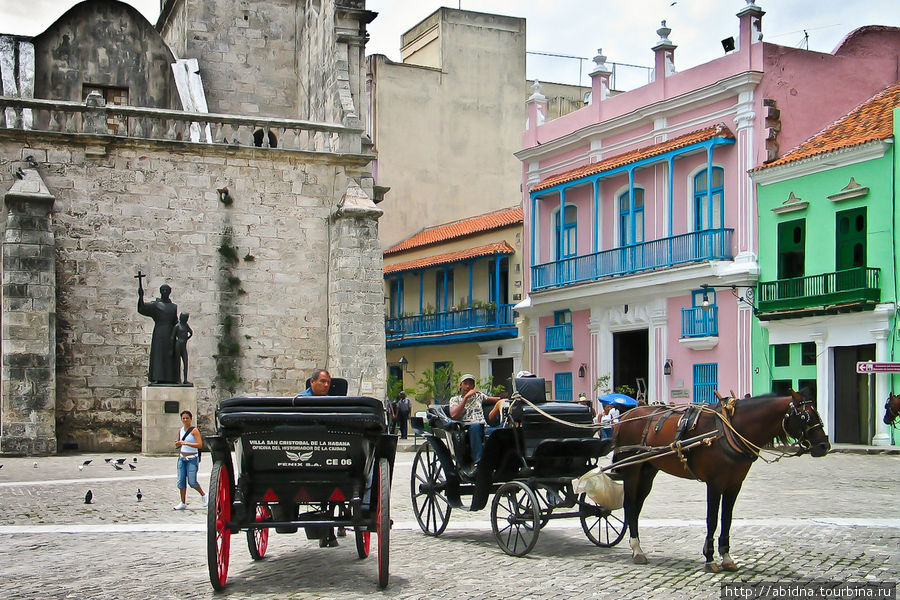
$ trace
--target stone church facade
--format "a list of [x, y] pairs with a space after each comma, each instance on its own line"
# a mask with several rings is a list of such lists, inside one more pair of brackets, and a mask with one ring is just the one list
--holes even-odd
[[216, 401], [235, 395], [289, 395], [300, 391], [313, 368], [321, 366], [350, 381], [350, 393], [384, 397], [385, 373], [382, 268], [370, 149], [364, 134], [363, 63], [366, 24], [374, 17], [362, 0], [165, 0], [155, 28], [131, 7], [113, 0], [92, 0], [77, 5], [34, 39], [0, 34], [0, 194], [2, 198], [2, 396], [0, 400], [0, 453], [45, 454], [72, 447], [81, 450], [137, 450], [141, 443], [141, 387], [146, 385], [152, 321], [137, 314], [137, 272], [143, 272], [147, 300], [157, 297], [160, 284], [168, 283], [180, 312], [188, 312], [195, 337], [189, 342], [190, 378], [197, 390], [199, 423], [209, 431]]

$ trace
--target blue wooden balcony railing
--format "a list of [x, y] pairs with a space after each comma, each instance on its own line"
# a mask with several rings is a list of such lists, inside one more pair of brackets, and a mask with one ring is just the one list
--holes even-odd
[[674, 236], [537, 265], [532, 267], [532, 290], [536, 291], [552, 287], [584, 282], [617, 275], [623, 275], [680, 264], [705, 260], [728, 260], [733, 258], [732, 243], [733, 229], [711, 229]]
[[847, 303], [880, 302], [880, 268], [857, 267], [850, 269], [803, 277], [763, 282], [758, 285], [757, 308], [760, 313], [808, 308]]
[[483, 307], [391, 318], [387, 318], [385, 322], [386, 335], [388, 339], [421, 335], [432, 335], [471, 330], [506, 327], [515, 326], [513, 304], [502, 304], [494, 308], [487, 308]]
[[682, 330], [681, 337], [685, 338], [696, 337], [718, 336], [717, 323], [717, 305], [710, 305], [706, 311], [700, 307], [688, 308], [682, 308]]
[[572, 340], [572, 327], [571, 323], [566, 323], [561, 325], [547, 326], [545, 333], [545, 352], [564, 351], [573, 349]]

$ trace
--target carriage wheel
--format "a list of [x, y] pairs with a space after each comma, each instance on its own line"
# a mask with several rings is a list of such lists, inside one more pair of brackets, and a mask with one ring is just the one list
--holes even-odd
[[230, 551], [230, 542], [231, 532], [227, 525], [231, 518], [232, 494], [231, 474], [228, 466], [223, 461], [217, 461], [212, 468], [210, 484], [211, 501], [212, 507], [208, 512], [207, 543], [207, 555], [210, 580], [213, 588], [220, 591], [224, 589], [227, 576]]
[[378, 538], [378, 572], [379, 588], [384, 588], [388, 585], [389, 575], [389, 552], [390, 522], [390, 467], [388, 459], [382, 457], [379, 462], [378, 474], [379, 478], [379, 492], [376, 517], [376, 531]]
[[579, 508], [579, 518], [586, 537], [597, 546], [607, 548], [615, 546], [625, 537], [626, 525], [621, 515], [599, 506], [583, 493], [578, 498]]
[[355, 532], [356, 549], [360, 559], [364, 559], [368, 557], [370, 550], [370, 532], [357, 529]]
[[491, 508], [491, 521], [493, 533], [500, 548], [509, 555], [520, 557], [525, 555], [534, 548], [540, 532], [540, 513], [537, 499], [533, 491], [523, 482], [513, 481], [505, 484], [495, 493]]
[[[269, 528], [261, 529], [248, 529], [246, 533], [249, 550], [251, 557], [255, 560], [259, 560], [265, 557], [269, 536]], [[273, 518], [268, 506], [261, 504], [256, 508], [256, 522], [271, 521]]]
[[414, 462], [411, 477], [411, 494], [415, 517], [422, 531], [428, 535], [435, 536], [441, 535], [447, 526], [451, 511], [451, 507], [444, 493], [446, 482], [446, 474], [442, 464], [430, 445], [426, 442], [418, 449]]

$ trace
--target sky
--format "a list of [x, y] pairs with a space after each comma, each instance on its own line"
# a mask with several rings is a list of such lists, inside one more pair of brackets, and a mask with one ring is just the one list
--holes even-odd
[[[584, 57], [585, 61], [529, 55], [526, 70], [527, 77], [573, 84], [579, 82], [589, 86], [590, 60], [601, 47], [609, 62], [651, 67], [653, 58], [650, 48], [656, 44], [661, 20], [665, 18], [672, 31], [669, 37], [678, 47], [674, 53], [677, 70], [684, 70], [722, 55], [721, 39], [737, 35], [738, 20], [735, 14], [746, 5], [746, 0], [448, 0], [444, 2], [428, 0], [367, 0], [367, 7], [379, 15], [369, 26], [370, 41], [367, 46], [367, 54], [379, 53], [399, 61], [400, 35], [441, 6], [526, 18], [526, 51]], [[763, 19], [763, 40], [791, 47], [803, 47], [822, 52], [831, 52], [846, 34], [857, 27], [871, 24], [900, 26], [900, 2], [896, 0], [756, 0], [766, 14]], [[0, 32], [36, 36], [78, 0], [0, 0]], [[159, 13], [160, 0], [126, 0], [154, 23]]]

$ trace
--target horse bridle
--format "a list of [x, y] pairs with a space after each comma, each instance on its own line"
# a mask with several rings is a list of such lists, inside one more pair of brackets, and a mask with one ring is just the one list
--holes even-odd
[[782, 428], [786, 435], [790, 437], [797, 437], [788, 431], [788, 426], [793, 422], [799, 421], [798, 425], [800, 432], [797, 442], [800, 448], [795, 456], [801, 455], [809, 451], [812, 445], [809, 439], [809, 433], [817, 428], [824, 428], [820, 418], [818, 423], [811, 424], [812, 419], [810, 413], [803, 408], [808, 405], [813, 405], [812, 400], [803, 400], [796, 403], [792, 400], [788, 406], [788, 409], [782, 421]]

